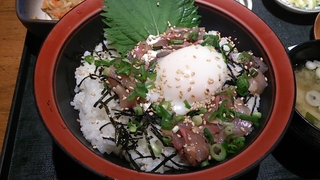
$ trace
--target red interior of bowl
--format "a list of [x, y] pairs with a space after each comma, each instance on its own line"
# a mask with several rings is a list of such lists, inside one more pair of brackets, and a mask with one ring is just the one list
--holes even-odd
[[60, 51], [66, 42], [79, 26], [83, 26], [88, 19], [93, 19], [101, 10], [102, 0], [88, 0], [71, 11], [56, 25], [45, 41], [38, 57], [35, 72], [35, 94], [38, 107], [41, 115], [48, 130], [59, 145], [77, 161], [101, 174], [119, 179], [160, 179], [164, 178], [171, 179], [196, 179], [200, 177], [212, 177], [215, 179], [223, 179], [231, 176], [235, 176], [240, 173], [249, 169], [268, 155], [281, 138], [286, 129], [291, 117], [295, 98], [294, 81], [292, 69], [282, 67], [291, 67], [291, 65], [284, 47], [277, 37], [267, 25], [257, 16], [243, 6], [233, 1], [198, 0], [197, 4], [203, 7], [215, 9], [229, 16], [232, 20], [240, 23], [258, 41], [270, 60], [268, 64], [269, 68], [272, 68], [273, 73], [269, 82], [275, 84], [274, 89], [274, 104], [272, 113], [269, 115], [269, 119], [260, 135], [255, 139], [251, 145], [239, 154], [229, 160], [214, 167], [195, 172], [176, 175], [163, 175], [139, 172], [113, 164], [95, 153], [80, 142], [69, 129], [62, 117], [57, 106], [54, 88], [55, 85], [53, 81], [54, 77], [57, 59], [61, 56]]

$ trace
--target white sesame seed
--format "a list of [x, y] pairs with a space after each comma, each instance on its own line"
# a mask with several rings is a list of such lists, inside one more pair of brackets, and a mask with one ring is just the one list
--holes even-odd
[[175, 133], [177, 133], [179, 129], [179, 127], [180, 126], [176, 125], [172, 128], [172, 132]]

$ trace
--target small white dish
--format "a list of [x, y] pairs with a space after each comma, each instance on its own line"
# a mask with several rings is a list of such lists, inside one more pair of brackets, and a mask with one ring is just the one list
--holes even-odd
[[236, 1], [245, 6], [250, 10], [252, 10], [253, 6], [252, 0], [236, 0]]
[[285, 0], [275, 0], [275, 2], [285, 9], [292, 12], [302, 14], [316, 13], [320, 12], [320, 6], [315, 7], [314, 9], [299, 8], [289, 3]]

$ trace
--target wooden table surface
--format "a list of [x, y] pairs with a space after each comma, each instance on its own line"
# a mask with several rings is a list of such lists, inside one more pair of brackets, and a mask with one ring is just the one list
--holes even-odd
[[17, 17], [15, 11], [15, 0], [0, 0], [0, 56], [0, 107], [0, 151], [2, 150], [6, 129], [10, 111], [18, 73], [26, 34], [27, 30], [22, 24]]

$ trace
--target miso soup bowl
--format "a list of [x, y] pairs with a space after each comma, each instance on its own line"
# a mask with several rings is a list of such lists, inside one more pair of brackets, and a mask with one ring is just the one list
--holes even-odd
[[[285, 135], [282, 140], [273, 152], [273, 156], [285, 167], [289, 170], [303, 178], [313, 178], [320, 179], [320, 129], [315, 126], [311, 123], [295, 108], [293, 117], [290, 125]], [[305, 42], [298, 45], [289, 51], [289, 55], [293, 69], [299, 65], [304, 64], [308, 60], [320, 60], [320, 40], [314, 40]], [[314, 84], [314, 86], [320, 86], [320, 84]]]
[[240, 51], [250, 50], [256, 55], [263, 58], [268, 68], [266, 75], [269, 84], [261, 96], [260, 109], [262, 116], [259, 127], [249, 134], [244, 147], [241, 151], [221, 162], [211, 164], [204, 168], [194, 168], [189, 171], [180, 171], [161, 174], [138, 172], [132, 169], [126, 161], [113, 154], [101, 154], [90, 145], [81, 134], [79, 121], [77, 121], [78, 113], [69, 103], [73, 100], [75, 84], [74, 71], [80, 64], [80, 57], [86, 50], [91, 51], [103, 40], [103, 28], [105, 28], [101, 15], [102, 0], [87, 0], [72, 10], [57, 23], [45, 40], [38, 56], [34, 77], [34, 83], [36, 102], [45, 126], [57, 144], [77, 162], [101, 177], [111, 177], [119, 180], [142, 179], [163, 180], [161, 179], [177, 180], [181, 179], [185, 180], [204, 179], [232, 179], [240, 177], [256, 167], [265, 157], [269, 155], [281, 139], [286, 130], [292, 115], [295, 97], [294, 76], [291, 68], [282, 68], [291, 66], [286, 50], [278, 38], [266, 23], [244, 6], [234, 1], [200, 0], [194, 3], [199, 7], [198, 12], [202, 16], [200, 26], [206, 27], [206, 30], [219, 30], [224, 37], [233, 37], [237, 46]]

